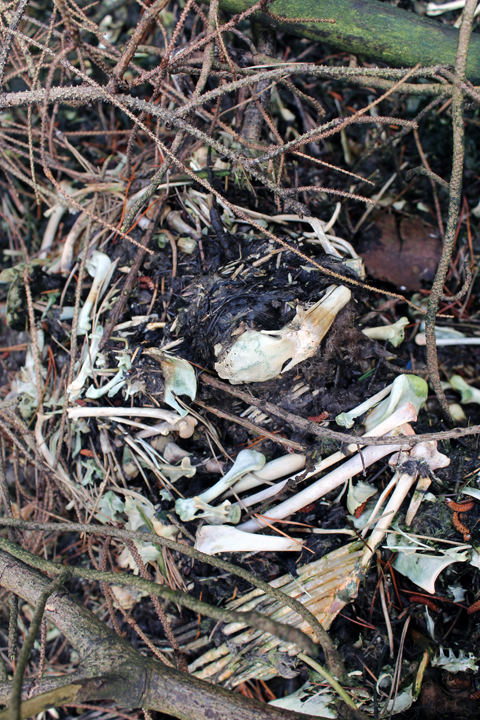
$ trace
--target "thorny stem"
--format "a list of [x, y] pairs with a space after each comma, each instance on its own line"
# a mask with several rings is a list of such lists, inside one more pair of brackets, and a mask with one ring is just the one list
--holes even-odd
[[[148, 188], [145, 192], [131, 207], [124, 219], [123, 228], [127, 230], [131, 225], [136, 215], [144, 204], [153, 197], [163, 179], [171, 167], [172, 163], [169, 161], [164, 160], [160, 168], [151, 179]], [[184, 139], [185, 135], [184, 130], [179, 130], [174, 139], [171, 149], [171, 153], [176, 155]]]
[[[106, 603], [108, 613], [114, 630], [118, 636], [122, 635], [113, 604], [113, 593], [109, 585], [105, 582], [100, 582], [100, 587]], [[109, 555], [109, 547], [111, 538], [107, 537], [104, 542], [100, 555], [99, 565], [96, 569], [105, 572]]]
[[[388, 137], [384, 140], [382, 136], [374, 140], [370, 145], [362, 154], [355, 164], [353, 168], [355, 171], [360, 167], [376, 152], [381, 149], [382, 146], [386, 145], [392, 149], [397, 146], [406, 135], [414, 129], [413, 127], [405, 127], [397, 133], [393, 139]], [[442, 97], [437, 97], [425, 106], [413, 119], [417, 126], [419, 125], [421, 120], [433, 109], [442, 102]], [[402, 89], [402, 92], [405, 92], [405, 84]]]
[[[204, 49], [202, 66], [200, 75], [193, 93], [195, 100], [200, 97], [207, 83], [214, 59], [214, 54], [215, 44], [213, 38]], [[215, 28], [215, 16], [218, 5], [218, 0], [211, 0], [208, 17], [208, 25], [207, 32], [213, 35]]]
[[[325, 274], [357, 286], [372, 290], [377, 290], [370, 286], [343, 275], [327, 269], [274, 234], [246, 216], [240, 209], [236, 208], [222, 197], [220, 193], [205, 180], [197, 176], [189, 167], [185, 165], [131, 112], [122, 103], [117, 97], [112, 95], [101, 87], [96, 86], [104, 98], [113, 103], [139, 125], [169, 159], [183, 170], [190, 177], [204, 187], [216, 197], [221, 200], [240, 217], [247, 219], [250, 224], [275, 242], [280, 244], [319, 269]], [[56, 188], [72, 204], [108, 228], [114, 229], [112, 225], [95, 216], [66, 194], [61, 187], [55, 180], [49, 168], [44, 165], [44, 172]], [[288, 197], [288, 193], [281, 191], [279, 187], [259, 171], [249, 168], [249, 172], [280, 196]], [[214, 148], [216, 143], [207, 135], [194, 130], [191, 125], [174, 119], [174, 123], [195, 135], [201, 136], [203, 140]], [[66, 61], [62, 62], [91, 85], [96, 85], [89, 77], [75, 68]], [[401, 295], [383, 290], [383, 294], [400, 299], [421, 312], [423, 311]], [[304, 214], [308, 214], [304, 206], [290, 198], [289, 204], [293, 210]], [[126, 101], [133, 106], [143, 105], [141, 101], [125, 96]], [[118, 233], [134, 244], [139, 245], [139, 243], [126, 234], [117, 229]], [[221, 152], [229, 157], [232, 153], [221, 145]], [[354, 116], [354, 122], [364, 121], [362, 117]], [[378, 101], [376, 100], [367, 107], [373, 107]], [[233, 153], [233, 160], [239, 159]], [[369, 108], [363, 108], [364, 112]], [[374, 120], [379, 121], [378, 116]], [[391, 123], [391, 117], [387, 120]], [[329, 134], [333, 134], [333, 128]]]
[[[92, 93], [87, 91], [84, 97], [84, 103], [96, 99], [103, 98], [119, 107], [125, 113], [154, 140], [163, 153], [195, 180], [217, 195], [207, 182], [203, 181], [173, 155], [174, 148], [168, 149], [148, 130], [144, 124], [129, 111], [127, 106], [144, 111], [161, 118], [209, 145], [221, 155], [225, 156], [234, 162], [240, 162], [248, 167], [248, 172], [261, 182], [273, 192], [286, 200], [293, 210], [304, 215], [310, 214], [305, 206], [291, 198], [289, 192], [281, 188], [260, 170], [252, 166], [262, 161], [267, 161], [292, 149], [307, 143], [313, 139], [317, 141], [339, 132], [342, 128], [355, 123], [390, 123], [394, 120], [390, 117], [367, 117], [355, 116], [333, 120], [325, 125], [314, 129], [297, 138], [284, 146], [268, 152], [264, 156], [250, 160], [243, 158], [186, 121], [178, 117], [172, 112], [142, 100], [125, 95], [113, 96], [102, 87], [97, 85], [89, 78], [68, 63], [65, 64], [97, 90]], [[77, 102], [81, 100], [82, 94], [76, 88], [61, 88], [61, 93], [46, 93], [35, 93], [36, 97], [41, 95], [45, 104], [47, 99], [52, 103], [56, 97], [63, 102], [69, 96]], [[151, 187], [160, 182], [168, 167], [167, 163], [154, 177], [151, 182]], [[415, 123], [398, 118], [394, 118], [397, 124], [415, 128]], [[126, 221], [124, 227], [132, 220], [133, 207]], [[142, 198], [141, 206], [151, 196], [146, 193]], [[79, 204], [70, 198], [70, 202], [80, 209]], [[49, 177], [51, 173], [45, 164], [45, 172]], [[358, 198], [370, 203], [369, 198]], [[0, 108], [3, 100], [0, 96]], [[111, 227], [104, 222], [105, 227]], [[131, 242], [136, 242], [129, 238]]]
[[412, 169], [407, 172], [405, 176], [407, 180], [410, 180], [413, 176], [418, 175], [422, 175], [427, 177], [445, 189], [450, 190], [450, 184], [444, 180], [430, 169], [425, 167], [420, 166]]
[[[250, 15], [254, 13], [265, 5], [265, 0], [261, 0], [239, 14], [233, 16], [230, 20], [222, 26], [222, 31], [227, 32], [228, 31]], [[216, 26], [212, 32], [207, 32], [206, 35], [185, 49], [180, 50], [176, 57], [177, 61], [180, 55], [183, 60], [190, 54], [214, 39], [217, 34]]]
[[14, 34], [19, 25], [29, 0], [20, 0], [10, 23], [8, 30], [5, 34], [6, 36], [3, 40], [3, 46], [0, 55], [0, 89], [2, 88], [6, 64], [10, 52], [11, 44], [13, 40]]
[[[122, 82], [123, 76], [130, 62], [133, 58], [137, 48], [148, 27], [162, 9], [167, 5], [169, 0], [156, 0], [153, 4], [146, 9], [141, 19], [137, 24], [133, 33], [117, 65], [113, 70], [114, 82]], [[114, 90], [113, 83], [110, 89]]]
[[480, 93], [478, 92], [478, 88], [472, 87], [468, 81], [462, 81], [458, 76], [446, 69], [442, 69], [441, 74], [447, 79], [455, 86], [459, 88], [464, 94], [470, 96], [476, 103], [480, 103]]
[[466, 295], [470, 287], [472, 279], [472, 274], [470, 266], [465, 262], [464, 266], [464, 270], [465, 278], [464, 283], [462, 287], [458, 292], [453, 295], [442, 294], [439, 299], [441, 301], [447, 301], [451, 303], [461, 299]]
[[[186, 115], [193, 109], [213, 100], [227, 92], [232, 92], [252, 83], [264, 79], [281, 82], [284, 78], [292, 75], [301, 74], [313, 75], [317, 77], [337, 78], [369, 85], [373, 82], [382, 80], [381, 70], [375, 70], [343, 68], [333, 68], [304, 64], [299, 64], [261, 72], [255, 71], [251, 74], [229, 83], [221, 88], [210, 91], [191, 101], [174, 112], [176, 116]], [[420, 84], [416, 85], [402, 84], [402, 93], [423, 95], [436, 94], [447, 97], [453, 93], [453, 87], [447, 84], [429, 85]], [[22, 100], [31, 97], [31, 102], [38, 102], [43, 96], [41, 90], [5, 94], [1, 99], [2, 107], [8, 107], [24, 104]], [[385, 89], [391, 93], [397, 86], [398, 80], [393, 83], [386, 79], [390, 76], [396, 77], [395, 71], [385, 71], [387, 78], [383, 81], [389, 85]], [[478, 93], [473, 87], [461, 82], [460, 87], [467, 94], [471, 94], [474, 99], [478, 99]], [[14, 34], [53, 55], [51, 50], [18, 32]], [[428, 69], [423, 69], [418, 73], [418, 77], [424, 77], [429, 75]], [[400, 81], [407, 75], [407, 71], [398, 71]], [[57, 90], [73, 92], [74, 88], [61, 87]], [[451, 74], [442, 69], [442, 74], [450, 79]], [[76, 88], [77, 92], [82, 92], [85, 88]], [[439, 68], [434, 68], [432, 72], [438, 73]], [[193, 73], [193, 68], [188, 70]]]
[[[213, 100], [227, 92], [236, 91], [255, 82], [266, 81], [280, 81], [291, 75], [302, 74], [318, 76], [348, 78], [349, 80], [361, 73], [368, 83], [377, 76], [375, 70], [372, 76], [365, 74], [365, 69], [335, 68], [318, 67], [314, 65], [300, 64], [293, 66], [286, 64], [279, 68], [266, 70], [232, 81], [221, 87], [209, 91], [198, 97], [194, 97], [174, 112], [178, 116], [184, 116], [197, 107]], [[398, 82], [402, 82], [402, 92], [405, 92], [405, 80], [415, 74], [413, 69], [409, 71], [403, 71], [399, 78], [393, 85], [389, 85], [388, 92], [394, 92]], [[421, 76], [425, 78], [425, 68], [419, 71]], [[443, 85], [438, 85], [439, 91], [449, 86]], [[424, 85], [419, 85], [423, 92]], [[438, 68], [434, 68], [435, 72], [438, 73]]]
[[[445, 395], [441, 385], [435, 336], [435, 321], [450, 263], [455, 242], [461, 199], [464, 159], [464, 131], [463, 108], [463, 94], [462, 89], [455, 85], [452, 94], [453, 156], [448, 213], [443, 250], [429, 297], [428, 308], [425, 320], [425, 333], [427, 352], [427, 361], [430, 374], [430, 380], [443, 413], [448, 422], [453, 422]], [[460, 30], [455, 68], [456, 77], [464, 82], [468, 49], [474, 15], [477, 4], [476, 0], [467, 0], [464, 11], [462, 24]]]
[[[42, 465], [42, 458], [37, 447], [34, 447], [35, 457], [30, 456], [26, 449], [19, 440], [17, 436], [14, 434], [10, 428], [0, 421], [0, 428], [18, 450], [19, 449], [22, 454], [25, 458], [27, 462], [32, 462], [38, 469], [43, 471], [45, 469]], [[19, 424], [16, 417], [2, 414], [1, 416], [1, 420], [7, 421], [16, 428], [17, 432], [23, 433], [25, 432], [24, 428], [19, 428]], [[31, 435], [27, 427], [27, 436]]]
[[70, 578], [71, 574], [70, 569], [62, 569], [60, 574], [47, 588], [41, 595], [36, 606], [29, 630], [20, 653], [13, 678], [10, 706], [10, 720], [20, 720], [21, 693], [25, 670], [27, 665], [28, 659], [33, 648], [38, 631], [41, 625], [46, 603], [49, 597], [55, 592]]
[[[155, 88], [151, 101], [155, 103], [160, 94], [162, 85], [169, 56], [174, 47], [180, 33], [183, 28], [186, 19], [191, 7], [193, 0], [188, 0], [176, 25], [173, 33], [160, 66], [160, 73], [156, 81]], [[131, 155], [133, 151], [133, 145], [140, 126], [136, 123], [132, 130], [129, 140], [127, 150], [127, 162], [125, 170], [127, 177], [131, 175]], [[142, 122], [145, 118], [145, 112], [142, 112], [140, 116]], [[136, 46], [141, 39], [142, 35], [138, 35]], [[134, 214], [130, 215], [131, 220], [130, 225], [133, 220]], [[163, 4], [161, 9], [167, 4], [162, 0]], [[125, 227], [129, 227], [128, 223]]]
[[[309, 66], [307, 73], [317, 77], [333, 78], [384, 90], [390, 90], [395, 82], [389, 78], [400, 77], [408, 71], [391, 69], [349, 68], [343, 67]], [[402, 93], [406, 94], [427, 96], [431, 95], [443, 98], [450, 96], [453, 88], [448, 84], [435, 84], [431, 83], [419, 84], [405, 83], [402, 87]], [[303, 74], [305, 66], [285, 63], [282, 77], [277, 81], [281, 84], [287, 84], [286, 80], [282, 79], [284, 74]], [[418, 75], [414, 73], [412, 77], [432, 77], [437, 80], [440, 72], [447, 77], [446, 71], [442, 68], [422, 68]], [[251, 76], [251, 82], [256, 80], [258, 71], [251, 68], [236, 68], [236, 72], [240, 77]], [[217, 72], [219, 77], [230, 76], [230, 70], [227, 66], [215, 61], [213, 67]], [[199, 69], [192, 66], [185, 66], [179, 65], [171, 70], [180, 73], [199, 74]], [[268, 58], [267, 64], [274, 64], [278, 62]], [[307, 96], [306, 102], [312, 104], [312, 98]], [[302, 95], [295, 86], [295, 94]], [[150, 52], [154, 52], [154, 49], [149, 48]], [[475, 93], [475, 88], [470, 89]]]
[[[181, 654], [179, 647], [164, 609], [160, 603], [156, 595], [151, 594], [150, 597], [158, 618], [161, 623], [166, 637], [173, 649], [177, 660], [177, 667], [187, 672], [187, 667], [184, 658]], [[139, 572], [143, 578], [149, 580], [151, 579], [139, 552], [135, 545], [132, 541], [126, 541], [126, 545], [130, 551], [137, 565]]]
[[[178, 161], [172, 151], [167, 149], [165, 145], [158, 140], [133, 114], [128, 111], [125, 105], [101, 87], [97, 86], [97, 88], [103, 97], [116, 105], [135, 121], [137, 125], [143, 129], [156, 143], [163, 152], [166, 155], [186, 172], [215, 195], [219, 197], [219, 193], [206, 182], [195, 176], [193, 172]], [[192, 127], [190, 123], [181, 124], [177, 118], [173, 119], [171, 113], [170, 118], [164, 118], [168, 121], [172, 122], [181, 128], [203, 140], [213, 147], [216, 147], [217, 143], [208, 136]], [[268, 231], [266, 233], [272, 239], [290, 249], [327, 274], [333, 277], [342, 277], [337, 274], [322, 268], [317, 263], [290, 246], [272, 233]], [[255, 171], [250, 166], [249, 171], [274, 192], [278, 195], [287, 197], [289, 193], [285, 194], [276, 184], [271, 182], [262, 172]], [[377, 104], [381, 99], [381, 97], [369, 105], [368, 108], [364, 108], [355, 116], [340, 121], [340, 124], [345, 123], [358, 122], [364, 119], [358, 116], [362, 114], [370, 107]], [[75, 68], [67, 61], [63, 59], [62, 64], [70, 69], [85, 80], [89, 85], [95, 85], [95, 83], [83, 73]], [[141, 101], [135, 102], [135, 99], [125, 95], [124, 99], [125, 103], [145, 110], [145, 104]], [[330, 131], [320, 133], [320, 137], [316, 137], [317, 141], [321, 137], [325, 137], [339, 131], [338, 123], [337, 121]], [[391, 93], [394, 89], [401, 85], [413, 71], [409, 71], [396, 83], [389, 90], [387, 94]], [[293, 208], [305, 214], [305, 208], [291, 199], [288, 201]], [[49, 169], [44, 166], [44, 171], [55, 186], [60, 189], [55, 181]], [[274, 150], [263, 156], [263, 160], [269, 159], [279, 152]], [[219, 149], [221, 153], [228, 156], [232, 155], [223, 145]], [[405, 299], [397, 294], [384, 291], [388, 295]], [[354, 284], [363, 285], [362, 284], [348, 278], [347, 282]], [[159, 108], [156, 108], [156, 112], [152, 109], [152, 114], [162, 114]], [[258, 229], [263, 230], [256, 223], [251, 221], [251, 224]], [[312, 136], [312, 132], [303, 135], [302, 139]], [[280, 153], [293, 144], [289, 143], [285, 148], [280, 148]], [[71, 201], [74, 205], [80, 207], [75, 201]], [[110, 228], [109, 224], [102, 221], [103, 224]], [[315, 129], [313, 135], [317, 134], [319, 130]], [[238, 159], [233, 153], [233, 161]], [[132, 242], [137, 243], [131, 238], [126, 236]], [[373, 289], [369, 286], [362, 286], [368, 289]], [[243, 213], [237, 212], [241, 217]], [[33, 43], [44, 48], [38, 43]], [[391, 123], [391, 117], [387, 120]], [[151, 192], [153, 192], [153, 187], [151, 186]], [[379, 122], [379, 117], [375, 119]], [[299, 143], [297, 139], [294, 143]], [[300, 207], [296, 208], [297, 204]], [[124, 236], [124, 233], [119, 233]], [[410, 301], [405, 301], [410, 304]]]
[[306, 139], [314, 139], [317, 141], [332, 134], [349, 125], [358, 122], [363, 122], [366, 120], [365, 115], [376, 106], [381, 103], [381, 101], [400, 88], [417, 68], [415, 68], [408, 72], [383, 94], [368, 105], [355, 112], [355, 114], [346, 118], [338, 118], [322, 127], [315, 128], [311, 131], [305, 133], [284, 146], [269, 151], [262, 156], [246, 161], [249, 168], [254, 164], [271, 160], [281, 152], [305, 143]]
[[438, 183], [448, 190], [449, 188], [448, 183], [434, 173], [433, 172], [430, 167], [426, 156], [423, 149], [417, 129], [413, 130], [416, 145], [422, 162], [422, 170], [429, 174], [432, 190], [440, 235], [443, 240], [445, 234], [443, 222], [436, 184]]

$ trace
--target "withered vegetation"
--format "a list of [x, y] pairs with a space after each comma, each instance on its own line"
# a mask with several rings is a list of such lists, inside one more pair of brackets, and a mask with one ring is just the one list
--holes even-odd
[[[424, 706], [432, 717], [474, 717], [480, 634], [478, 623], [478, 399], [470, 383], [477, 381], [479, 164], [476, 139], [480, 93], [465, 76], [476, 1], [466, 0], [459, 31], [455, 66], [391, 68], [284, 31], [315, 19], [282, 17], [271, 0], [247, 3], [233, 16], [220, 2], [21, 0], [0, 6], [0, 247], [1, 253], [0, 450], [0, 718], [42, 717], [57, 706], [65, 716], [161, 717], [278, 720], [311, 717], [321, 695], [336, 717], [366, 718]], [[294, 711], [267, 704], [303, 688]], [[343, 301], [331, 311], [327, 300], [340, 286]], [[380, 392], [376, 411], [361, 404]], [[458, 27], [457, 16], [447, 16], [444, 24]], [[359, 439], [363, 419], [370, 437]], [[314, 20], [334, 24], [335, 16]]]

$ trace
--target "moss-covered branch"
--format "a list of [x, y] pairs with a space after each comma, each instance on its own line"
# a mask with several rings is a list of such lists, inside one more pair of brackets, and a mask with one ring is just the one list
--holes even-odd
[[[161, 585], [138, 576], [76, 567], [70, 567], [72, 577], [89, 579], [113, 584], [123, 587], [134, 587], [189, 609], [220, 622], [238, 622], [246, 624], [278, 637], [286, 642], [294, 643], [314, 657], [317, 653], [316, 647], [311, 639], [298, 629], [272, 620], [256, 612], [237, 612], [212, 606], [198, 600], [183, 592], [172, 590], [169, 586]], [[53, 574], [61, 574], [65, 573], [65, 567], [47, 560], [31, 553], [18, 545], [0, 537], [0, 547], [8, 552], [13, 556], [32, 566]]]
[[108, 536], [126, 539], [148, 541], [161, 545], [185, 555], [242, 578], [299, 614], [302, 618], [311, 628], [317, 637], [322, 647], [330, 671], [339, 678], [345, 673], [344, 667], [338, 652], [326, 631], [314, 615], [299, 601], [252, 574], [245, 569], [214, 556], [210, 556], [193, 548], [159, 536], [153, 533], [139, 533], [104, 525], [69, 523], [43, 523], [27, 521], [20, 519], [0, 517], [0, 525], [31, 530], [35, 529], [54, 532], [83, 532], [103, 536]]
[[[72, 701], [79, 702], [102, 699], [113, 700], [121, 707], [141, 707], [159, 711], [184, 720], [212, 720], [229, 720], [233, 717], [238, 720], [313, 720], [313, 716], [289, 712], [250, 699], [211, 684], [144, 656], [100, 621], [92, 612], [78, 603], [64, 590], [57, 590], [50, 597], [44, 613], [79, 653], [82, 672], [69, 677], [49, 678], [39, 683], [33, 678], [25, 680], [23, 695], [31, 698], [44, 695], [34, 707], [21, 705], [21, 718], [36, 714], [38, 708], [45, 709]], [[17, 594], [34, 606], [51, 583], [44, 575], [0, 549], [0, 583], [2, 587]], [[11, 690], [11, 682], [0, 686], [0, 702], [5, 701]]]
[[[441, 23], [375, 0], [276, 0], [269, 8], [269, 14], [259, 13], [255, 15], [261, 22], [296, 35], [327, 43], [333, 47], [359, 55], [384, 61], [396, 66], [413, 66], [420, 62], [423, 66], [454, 66], [459, 35], [459, 31]], [[470, 44], [466, 72], [468, 79], [475, 81], [480, 79], [480, 35], [473, 35]], [[220, 0], [220, 9], [232, 13], [240, 13], [253, 5], [255, 0]], [[309, 22], [308, 19], [336, 19], [334, 24]], [[289, 22], [289, 18], [296, 19], [305, 18], [304, 22]], [[275, 21], [274, 16], [282, 18]]]

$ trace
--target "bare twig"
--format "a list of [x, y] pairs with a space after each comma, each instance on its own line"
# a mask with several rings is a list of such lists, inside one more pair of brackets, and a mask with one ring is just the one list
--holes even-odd
[[137, 277], [137, 275], [156, 229], [164, 206], [164, 200], [160, 200], [157, 205], [154, 215], [142, 240], [143, 240], [135, 256], [135, 259], [126, 279], [119, 297], [113, 309], [106, 329], [100, 343], [100, 350], [107, 344], [121, 314], [129, 297]]
[[222, 418], [239, 424], [262, 437], [262, 436], [268, 438], [274, 442], [282, 445], [296, 451], [301, 452], [305, 451], [305, 446], [273, 433], [258, 425], [244, 418], [236, 416], [218, 408], [210, 406], [196, 399], [195, 404], [199, 405], [209, 412], [210, 412]]
[[[430, 294], [425, 322], [425, 333], [427, 349], [427, 360], [431, 383], [446, 419], [452, 422], [447, 400], [441, 385], [435, 337], [435, 321], [454, 246], [461, 200], [464, 160], [464, 132], [463, 109], [463, 94], [461, 88], [455, 85], [452, 95], [453, 156], [451, 179], [449, 186], [450, 192], [446, 231], [442, 253]], [[470, 37], [476, 5], [476, 0], [467, 0], [464, 11], [462, 25], [460, 29], [455, 69], [456, 76], [461, 81], [465, 80], [466, 63]]]
[[[391, 438], [356, 436], [331, 430], [326, 427], [321, 427], [316, 423], [302, 418], [286, 411], [276, 405], [256, 398], [251, 394], [221, 381], [203, 372], [200, 377], [201, 381], [205, 383], [243, 400], [248, 404], [259, 408], [264, 412], [280, 418], [292, 426], [297, 427], [310, 434], [344, 443], [358, 442], [359, 445], [387, 445], [393, 443]], [[480, 425], [463, 428], [457, 428], [447, 431], [412, 436], [396, 435], [395, 442], [412, 445], [429, 440], [440, 440], [465, 437], [463, 436], [480, 434]]]

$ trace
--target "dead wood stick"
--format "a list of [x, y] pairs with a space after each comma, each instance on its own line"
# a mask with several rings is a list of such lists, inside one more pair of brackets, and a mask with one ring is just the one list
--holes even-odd
[[250, 430], [273, 441], [302, 453], [306, 452], [306, 446], [275, 434], [256, 424], [244, 418], [241, 418], [225, 411], [210, 406], [196, 399], [195, 403], [208, 411], [224, 419], [237, 423]]
[[[287, 32], [355, 54], [381, 60], [395, 66], [413, 66], [420, 62], [425, 66], [432, 65], [454, 66], [459, 33], [456, 28], [446, 26], [432, 19], [384, 3], [379, 6], [375, 0], [318, 0], [308, 3], [297, 0], [283, 0], [272, 5], [267, 12], [257, 12], [255, 17], [262, 23], [279, 31]], [[466, 76], [471, 80], [479, 78], [480, 37], [473, 35], [466, 65]], [[247, 10], [253, 4], [253, 0], [220, 0], [220, 7], [224, 12], [237, 13]], [[334, 23], [318, 22], [329, 18], [335, 19]]]
[[[290, 424], [318, 437], [349, 443], [358, 441], [358, 444], [363, 446], [392, 444], [392, 438], [388, 438], [364, 436], [356, 436], [331, 430], [316, 423], [302, 418], [266, 401], [257, 399], [250, 393], [229, 385], [206, 373], [202, 373], [199, 378], [204, 383], [223, 391], [259, 408], [265, 412], [280, 418]], [[457, 428], [447, 431], [410, 436], [399, 435], [395, 437], [395, 441], [403, 444], [414, 445], [420, 442], [459, 438], [470, 435], [480, 434], [480, 425], [463, 428]]]

